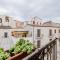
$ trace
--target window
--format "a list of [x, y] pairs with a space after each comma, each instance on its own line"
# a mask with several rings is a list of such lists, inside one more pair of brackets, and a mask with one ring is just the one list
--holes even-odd
[[41, 31], [40, 29], [37, 29], [37, 37], [40, 37]]
[[54, 31], [56, 34], [56, 29]]
[[40, 24], [41, 26], [41, 23]]
[[5, 39], [6, 37], [7, 39], [8, 34], [6, 31], [4, 34]]
[[52, 36], [52, 30], [50, 28], [49, 32], [49, 36]]
[[9, 17], [7, 15], [5, 18], [6, 22], [9, 22]]
[[35, 21], [33, 21], [33, 24], [35, 24]]
[[2, 18], [0, 18], [0, 23], [2, 23]]
[[40, 48], [40, 44], [41, 44], [39, 39], [38, 41], [37, 39], [37, 48]]
[[37, 23], [38, 25], [38, 22]]
[[59, 32], [60, 34], [60, 29]]

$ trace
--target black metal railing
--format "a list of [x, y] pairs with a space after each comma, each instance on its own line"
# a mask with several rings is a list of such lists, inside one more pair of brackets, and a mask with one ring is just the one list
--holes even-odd
[[48, 43], [48, 44], [41, 48], [36, 49], [34, 52], [23, 59], [21, 60], [57, 60], [57, 38], [52, 41]]

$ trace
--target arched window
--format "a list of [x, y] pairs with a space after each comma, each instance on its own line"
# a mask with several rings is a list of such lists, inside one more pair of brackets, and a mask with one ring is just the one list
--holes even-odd
[[9, 17], [7, 15], [5, 18], [6, 22], [9, 22]]
[[38, 22], [37, 23], [38, 25]]
[[35, 21], [33, 21], [33, 24], [35, 24]]
[[60, 29], [59, 32], [60, 34]]
[[0, 18], [0, 23], [2, 23], [2, 18]]
[[41, 21], [40, 24], [41, 26]]

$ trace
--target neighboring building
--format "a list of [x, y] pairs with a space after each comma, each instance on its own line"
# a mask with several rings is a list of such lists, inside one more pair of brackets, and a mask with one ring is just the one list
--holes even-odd
[[[0, 45], [2, 47], [1, 45], [3, 45], [3, 43], [6, 43], [7, 44], [7, 41], [5, 41], [8, 38], [10, 39], [8, 41], [12, 41], [13, 40], [13, 42], [16, 42], [16, 40], [17, 38], [24, 38], [24, 39], [27, 39], [30, 40], [32, 43], [36, 44], [39, 47], [44, 45], [50, 41], [51, 41], [56, 38], [55, 37], [60, 38], [60, 23], [55, 23], [51, 21], [48, 21], [48, 22], [43, 22], [43, 20], [37, 17], [34, 17], [26, 21], [24, 21], [25, 22], [17, 21], [17, 20], [13, 20], [13, 18], [8, 16], [0, 16], [0, 37], [1, 39], [0, 39], [0, 42], [1, 44]], [[13, 45], [13, 43], [12, 44], [10, 43], [10, 45]], [[9, 42], [8, 42], [8, 45], [9, 45]], [[9, 48], [12, 46], [9, 46]], [[4, 40], [4, 39], [6, 39]], [[2, 38], [3, 38], [3, 39]], [[4, 41], [4, 42], [3, 42]], [[1, 42], [2, 42], [2, 43]], [[5, 48], [6, 48], [6, 47]]]
[[[27, 39], [32, 38], [30, 40], [36, 44], [39, 45], [39, 42], [41, 46], [42, 46], [51, 41], [57, 37], [58, 39], [60, 36], [59, 37], [60, 32], [59, 34], [60, 28], [60, 24], [59, 23], [55, 23], [51, 21], [46, 22], [42, 22], [44, 21], [42, 20], [37, 17], [33, 17], [32, 19], [27, 21], [25, 28], [26, 29], [29, 31], [30, 35], [31, 36]], [[40, 24], [39, 25], [39, 23], [40, 23]]]

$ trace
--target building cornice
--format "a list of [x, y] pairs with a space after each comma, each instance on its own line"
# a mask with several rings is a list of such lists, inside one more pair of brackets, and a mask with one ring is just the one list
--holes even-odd
[[36, 27], [51, 27], [56, 28], [60, 28], [60, 26], [48, 26], [38, 25], [30, 24], [26, 24], [28, 25]]

